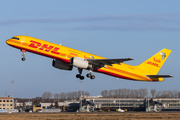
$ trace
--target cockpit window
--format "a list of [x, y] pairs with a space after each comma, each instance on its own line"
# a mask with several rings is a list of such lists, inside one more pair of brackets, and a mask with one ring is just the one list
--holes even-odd
[[12, 37], [11, 39], [19, 40], [19, 38], [17, 37]]

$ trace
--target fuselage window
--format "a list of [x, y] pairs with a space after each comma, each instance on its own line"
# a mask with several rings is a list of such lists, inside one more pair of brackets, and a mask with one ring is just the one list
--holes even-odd
[[15, 37], [10, 38], [12, 39], [19, 40], [19, 38]]

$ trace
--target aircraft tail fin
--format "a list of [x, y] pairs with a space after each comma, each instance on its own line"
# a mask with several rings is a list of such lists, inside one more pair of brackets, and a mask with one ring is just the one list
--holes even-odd
[[155, 75], [159, 72], [160, 68], [161, 68], [168, 57], [170, 55], [171, 51], [172, 50], [166, 49], [165, 48], [163, 49], [148, 59], [139, 65], [137, 67], [143, 70], [148, 72], [150, 74]]

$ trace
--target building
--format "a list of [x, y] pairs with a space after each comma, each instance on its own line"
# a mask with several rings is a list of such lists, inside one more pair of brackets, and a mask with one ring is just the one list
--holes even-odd
[[119, 108], [123, 109], [127, 109], [129, 111], [149, 111], [163, 111], [167, 110], [176, 111], [180, 111], [180, 98], [161, 98], [149, 99], [149, 100], [145, 98], [113, 98], [89, 97], [84, 97], [86, 98], [81, 97], [80, 99], [83, 101], [80, 101], [80, 111], [92, 111], [101, 109], [102, 110], [109, 110], [114, 111]]
[[[79, 109], [79, 101], [66, 101], [62, 102], [58, 102], [59, 109], [60, 108], [61, 108], [63, 112], [64, 111], [75, 111]], [[45, 109], [50, 108], [56, 105], [54, 104], [56, 103], [40, 103], [39, 107], [41, 107], [41, 109]]]
[[0, 97], [0, 109], [14, 109], [14, 98], [12, 97]]

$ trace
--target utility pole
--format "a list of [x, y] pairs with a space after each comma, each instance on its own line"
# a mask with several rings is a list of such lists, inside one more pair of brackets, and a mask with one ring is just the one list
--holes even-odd
[[7, 97], [7, 92], [5, 92], [5, 97]]
[[14, 110], [14, 106], [13, 95], [13, 85], [14, 81], [11, 81], [12, 85], [12, 106]]
[[82, 80], [80, 80], [81, 86], [81, 90], [80, 103], [80, 113], [82, 110], [82, 99], [81, 101], [82, 93]]
[[148, 113], [149, 111], [149, 81], [148, 83]]

